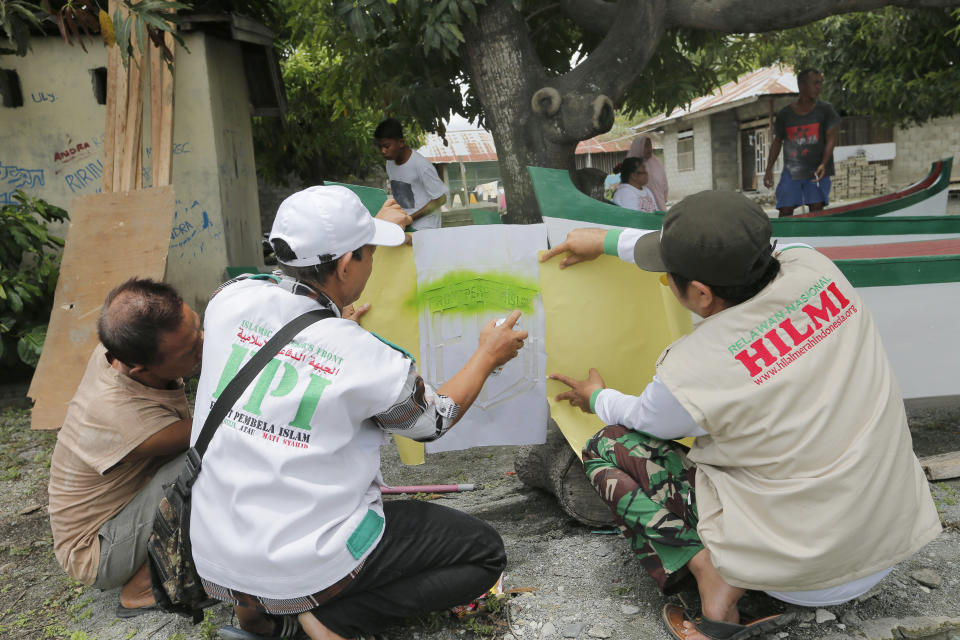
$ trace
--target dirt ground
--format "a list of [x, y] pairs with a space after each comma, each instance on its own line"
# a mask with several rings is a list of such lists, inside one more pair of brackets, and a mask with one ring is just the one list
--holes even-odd
[[[387, 483], [398, 485], [453, 482], [483, 483], [483, 490], [437, 499], [491, 522], [503, 534], [509, 557], [504, 587], [531, 591], [505, 599], [494, 613], [462, 621], [442, 612], [387, 631], [389, 640], [439, 640], [479, 638], [514, 640], [581, 638], [667, 639], [658, 615], [665, 602], [618, 534], [583, 527], [565, 515], [551, 496], [522, 485], [513, 473], [514, 447], [499, 447], [431, 455], [423, 467], [403, 467], [392, 447], [383, 450], [383, 471]], [[216, 628], [229, 622], [232, 613], [225, 605], [209, 610], [207, 620], [196, 626], [179, 617], [151, 613], [128, 621], [114, 618], [118, 591], [97, 592], [66, 578], [54, 559], [46, 507], [47, 468], [56, 434], [30, 431], [28, 409], [0, 409], [0, 484], [4, 497], [0, 509], [0, 638], [99, 640], [195, 639], [216, 637]], [[881, 619], [960, 615], [960, 480], [936, 484], [933, 491], [947, 528], [917, 556], [901, 564], [876, 590], [851, 603], [818, 611], [802, 610], [800, 621], [769, 637], [800, 639], [885, 637], [873, 634]], [[960, 406], [910, 411], [915, 450], [922, 456], [960, 449]], [[745, 602], [750, 609], [783, 608], [762, 594], [750, 594]], [[960, 637], [960, 631], [908, 637]]]

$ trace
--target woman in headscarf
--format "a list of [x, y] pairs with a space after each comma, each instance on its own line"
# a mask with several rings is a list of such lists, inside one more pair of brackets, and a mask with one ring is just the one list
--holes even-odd
[[648, 135], [642, 135], [635, 138], [631, 144], [627, 158], [634, 157], [643, 159], [648, 176], [647, 186], [654, 195], [658, 210], [665, 211], [668, 194], [668, 184], [665, 170], [661, 161], [654, 155], [652, 141]]

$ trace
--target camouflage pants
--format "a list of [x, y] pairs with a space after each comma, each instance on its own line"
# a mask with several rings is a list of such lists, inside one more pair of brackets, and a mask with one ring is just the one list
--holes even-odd
[[622, 532], [628, 539], [632, 549], [660, 589], [667, 593], [676, 591], [681, 581], [690, 575], [686, 565], [692, 557], [704, 547], [697, 534], [696, 528], [698, 517], [695, 499], [695, 468], [679, 445], [616, 425], [606, 427], [589, 440], [583, 451], [583, 461], [587, 475], [599, 495], [610, 508]]

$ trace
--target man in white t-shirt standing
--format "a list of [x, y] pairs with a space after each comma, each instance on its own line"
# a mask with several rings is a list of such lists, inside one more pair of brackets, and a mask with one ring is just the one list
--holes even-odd
[[373, 219], [353, 192], [341, 186], [317, 186], [294, 194], [281, 203], [270, 236], [283, 276], [252, 276], [226, 284], [212, 298], [205, 313], [205, 366], [198, 385], [192, 442], [196, 441], [212, 405], [246, 360], [285, 324], [309, 310], [328, 309], [334, 316], [309, 325], [272, 359], [234, 405], [212, 439], [193, 490], [190, 534], [195, 564], [209, 596], [235, 605], [241, 628], [222, 628], [218, 636], [227, 640], [297, 637], [296, 620], [313, 640], [367, 637], [403, 619], [469, 602], [494, 585], [507, 562], [501, 538], [490, 525], [469, 515], [429, 502], [381, 499], [380, 447], [391, 433], [422, 441], [438, 439], [465, 414], [493, 370], [515, 357], [528, 333], [512, 329], [521, 312], [515, 311], [498, 327], [491, 321], [481, 333], [477, 350], [460, 371], [435, 390], [420, 377], [410, 355], [362, 328], [356, 321], [368, 307], [353, 308], [371, 273], [376, 245], [401, 245], [409, 216], [392, 203]]
[[446, 202], [447, 188], [430, 162], [420, 154], [406, 145], [401, 123], [392, 117], [380, 123], [374, 133], [375, 143], [386, 161], [386, 169], [390, 183], [392, 195], [408, 215], [413, 219], [412, 228], [417, 230], [439, 228], [441, 224], [440, 207]]
[[[737, 604], [746, 589], [761, 590], [787, 603], [814, 607], [840, 604], [862, 595], [939, 533], [942, 527], [923, 472], [914, 454], [902, 398], [874, 321], [855, 288], [829, 259], [805, 244], [772, 249], [770, 220], [761, 208], [740, 193], [704, 192], [685, 198], [665, 215], [661, 231], [578, 229], [542, 259], [570, 251], [561, 268], [608, 252], [645, 270], [663, 272], [674, 295], [684, 307], [703, 318], [693, 331], [667, 347], [656, 363], [656, 375], [638, 398], [607, 388], [595, 368], [585, 381], [552, 374], [572, 389], [556, 396], [600, 417], [608, 425], [589, 441], [582, 452], [585, 470], [650, 575], [666, 594], [679, 588], [685, 577], [695, 578], [703, 609], [698, 613], [667, 604], [662, 616], [673, 637], [684, 639], [754, 637], [786, 622], [790, 615], [772, 616], [741, 624]], [[672, 439], [696, 436], [689, 453]]]

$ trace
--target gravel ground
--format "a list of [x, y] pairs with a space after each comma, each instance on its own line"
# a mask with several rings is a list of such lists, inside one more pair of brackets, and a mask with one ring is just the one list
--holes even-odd
[[[523, 485], [512, 472], [516, 448], [496, 447], [428, 456], [426, 466], [404, 467], [392, 448], [384, 449], [383, 470], [386, 482], [397, 485], [455, 482], [482, 482], [484, 490], [438, 498], [442, 504], [458, 508], [491, 522], [502, 533], [509, 556], [504, 588], [530, 590], [506, 599], [497, 612], [460, 621], [443, 612], [387, 631], [389, 640], [442, 640], [464, 638], [496, 638], [520, 640], [575, 638], [669, 639], [658, 617], [666, 598], [660, 595], [618, 535], [583, 527], [566, 516], [551, 496]], [[230, 610], [222, 605], [209, 611], [207, 620], [195, 627], [182, 618], [153, 613], [122, 621], [113, 617], [118, 591], [98, 592], [68, 580], [53, 558], [46, 508], [46, 478], [54, 434], [28, 431], [29, 413], [21, 409], [0, 410], [0, 482], [5, 498], [0, 506], [0, 637], [119, 640], [176, 639], [214, 638], [217, 627], [230, 621]], [[947, 528], [917, 556], [901, 564], [876, 590], [852, 603], [820, 610], [799, 610], [800, 620], [770, 638], [886, 638], [899, 637], [960, 639], [960, 480], [938, 483], [933, 490]], [[910, 412], [916, 452], [921, 456], [960, 450], [960, 404], [937, 409], [918, 409]], [[754, 610], [783, 608], [761, 594], [749, 594], [744, 604]], [[953, 616], [954, 630], [936, 630], [938, 616]], [[695, 593], [684, 597], [695, 602]]]

